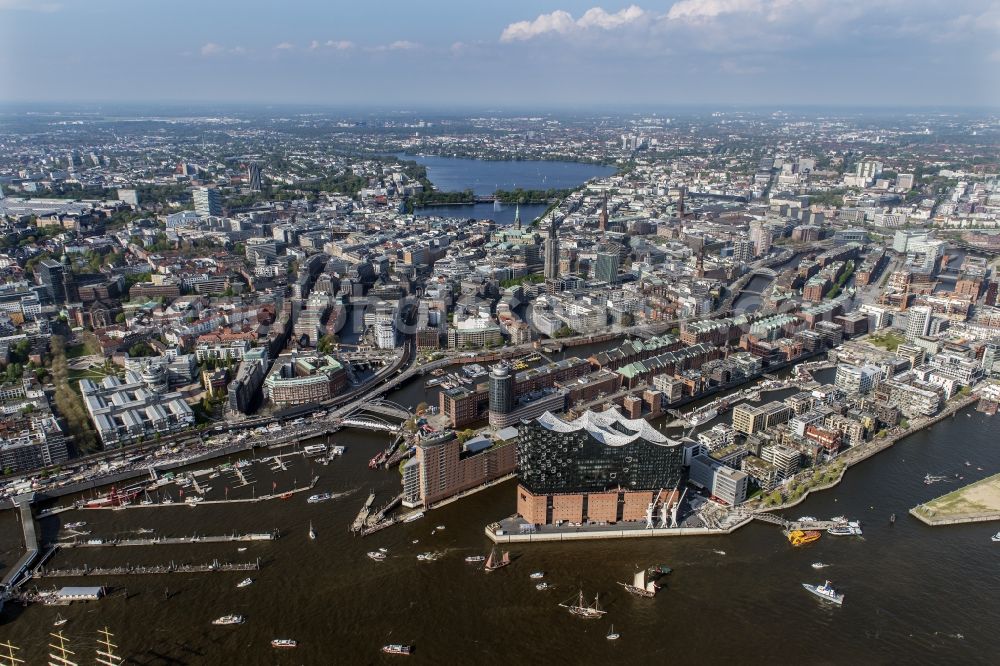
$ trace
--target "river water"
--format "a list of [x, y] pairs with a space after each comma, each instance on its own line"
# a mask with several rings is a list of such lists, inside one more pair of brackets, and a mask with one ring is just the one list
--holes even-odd
[[[366, 461], [387, 443], [387, 436], [346, 430], [332, 439], [348, 447], [346, 455], [323, 468], [292, 457], [288, 472], [271, 473], [265, 465], [254, 465], [258, 493], [300, 485], [314, 473], [321, 476], [315, 491], [350, 492], [325, 504], [307, 505], [304, 492], [287, 501], [190, 507], [137, 508], [124, 511], [73, 511], [40, 521], [46, 539], [56, 538], [60, 523], [86, 519], [92, 537], [107, 538], [145, 528], [171, 536], [281, 530], [279, 541], [252, 543], [240, 554], [235, 543], [63, 550], [50, 566], [262, 560], [254, 586], [236, 590], [241, 573], [229, 573], [41, 580], [40, 587], [102, 584], [114, 589], [109, 599], [66, 607], [6, 607], [0, 638], [20, 646], [27, 663], [42, 663], [51, 622], [59, 612], [71, 620], [63, 628], [82, 663], [90, 662], [97, 628], [107, 625], [134, 664], [323, 664], [392, 663], [378, 651], [385, 642], [415, 643], [414, 663], [533, 664], [661, 663], [680, 661], [711, 663], [749, 658], [755, 663], [994, 663], [1000, 603], [995, 593], [998, 547], [989, 541], [995, 524], [926, 527], [905, 513], [913, 505], [1000, 470], [995, 420], [969, 410], [917, 434], [850, 470], [837, 488], [814, 495], [786, 515], [846, 515], [864, 521], [864, 538], [829, 537], [800, 549], [791, 548], [776, 526], [755, 523], [729, 536], [518, 545], [513, 550], [514, 565], [489, 575], [463, 558], [489, 551], [484, 524], [515, 512], [514, 484], [509, 482], [430, 512], [425, 518], [361, 539], [346, 531], [370, 489], [378, 491], [377, 504], [399, 491], [397, 471], [368, 471]], [[657, 563], [674, 567], [666, 588], [653, 600], [632, 598], [616, 582], [628, 579], [635, 567]], [[581, 586], [589, 596], [599, 592], [608, 617], [591, 622], [574, 619], [558, 606]], [[7, 567], [19, 554], [19, 529], [14, 511], [0, 513], [0, 556]], [[802, 582], [820, 582], [823, 576], [832, 579], [847, 595], [843, 608], [830, 608], [801, 589]], [[228, 612], [247, 616], [243, 626], [215, 628], [209, 621]], [[543, 569], [557, 589], [539, 593], [527, 574]], [[391, 397], [413, 400], [426, 397], [419, 379]], [[300, 648], [279, 653], [268, 646], [272, 637], [296, 638]], [[928, 486], [921, 481], [925, 474], [964, 475], [965, 479]], [[384, 564], [371, 561], [363, 553], [383, 546], [390, 552]], [[439, 561], [417, 562], [417, 552], [441, 552]], [[604, 639], [611, 623], [623, 638], [613, 643]], [[319, 534], [315, 542], [306, 537], [310, 520]], [[818, 560], [832, 565], [819, 573], [809, 566]], [[898, 514], [894, 528], [887, 525], [890, 513]], [[225, 482], [213, 480], [215, 496]]]

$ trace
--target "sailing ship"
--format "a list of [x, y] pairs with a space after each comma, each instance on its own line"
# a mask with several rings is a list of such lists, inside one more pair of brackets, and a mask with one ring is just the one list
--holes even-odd
[[562, 607], [567, 608], [572, 615], [585, 619], [596, 619], [604, 616], [606, 612], [600, 608], [598, 595], [595, 595], [594, 602], [590, 605], [585, 605], [583, 593], [581, 588], [576, 603], [571, 605], [564, 603], [558, 604]]
[[54, 633], [50, 633], [50, 636], [58, 642], [58, 646], [55, 642], [50, 642], [49, 646], [52, 650], [48, 656], [50, 660], [50, 666], [77, 666], [77, 662], [71, 660], [70, 656], [75, 654], [66, 647], [66, 640], [61, 631]]
[[628, 592], [637, 596], [649, 598], [654, 597], [658, 589], [654, 581], [647, 579], [647, 574], [646, 570], [640, 570], [634, 574], [633, 584], [619, 582]]
[[310, 523], [308, 535], [311, 540], [315, 540], [317, 536], [312, 524], [310, 520]]
[[614, 631], [613, 623], [609, 632], [606, 637], [607, 640], [616, 640], [620, 638], [620, 634]]
[[501, 558], [497, 558], [496, 549], [493, 548], [485, 563], [484, 568], [485, 571], [490, 572], [499, 569], [508, 565], [511, 563], [509, 551], [503, 551]]
[[53, 624], [56, 627], [63, 626], [68, 620], [59, 614], [57, 614], [57, 617]]

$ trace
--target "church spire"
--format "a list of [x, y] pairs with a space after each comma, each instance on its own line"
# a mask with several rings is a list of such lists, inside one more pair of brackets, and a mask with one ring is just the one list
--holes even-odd
[[521, 230], [521, 220], [519, 206], [519, 202], [516, 206], [515, 215], [514, 222], [515, 220], [515, 226], [517, 230]]

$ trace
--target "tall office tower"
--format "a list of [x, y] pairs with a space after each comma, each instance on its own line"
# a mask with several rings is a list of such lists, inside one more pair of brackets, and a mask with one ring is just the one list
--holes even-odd
[[770, 226], [760, 220], [756, 220], [751, 223], [750, 232], [750, 239], [754, 242], [754, 246], [756, 255], [766, 255], [770, 250], [773, 239], [773, 234]]
[[196, 188], [193, 195], [195, 210], [200, 216], [221, 216], [223, 212], [221, 197], [218, 190], [214, 188]]
[[247, 173], [247, 178], [249, 183], [249, 187], [252, 192], [260, 192], [262, 189], [262, 170], [260, 165], [257, 161], [252, 161], [248, 164]]
[[47, 294], [52, 303], [63, 304], [74, 301], [72, 275], [64, 264], [52, 259], [44, 259], [36, 266], [36, 273], [41, 284], [46, 287]]
[[907, 309], [907, 316], [905, 334], [906, 341], [911, 341], [918, 337], [927, 335], [930, 329], [932, 313], [928, 306], [915, 306]]
[[559, 242], [557, 233], [558, 225], [555, 219], [554, 215], [550, 214], [549, 226], [547, 232], [547, 236], [544, 242], [544, 277], [547, 279], [554, 279], [558, 277], [559, 273]]
[[622, 246], [618, 242], [608, 241], [598, 245], [596, 255], [595, 279], [604, 282], [611, 284], [617, 284], [622, 250]]
[[743, 239], [734, 241], [733, 248], [733, 258], [735, 262], [747, 263], [751, 262], [754, 256], [755, 248], [754, 242], [750, 240], [741, 240]]
[[514, 374], [507, 363], [498, 363], [491, 371], [489, 385], [489, 412], [500, 414], [507, 414], [513, 411], [515, 403], [514, 386]]

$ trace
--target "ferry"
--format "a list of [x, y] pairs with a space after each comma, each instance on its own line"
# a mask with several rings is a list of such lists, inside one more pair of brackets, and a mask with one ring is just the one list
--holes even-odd
[[369, 551], [366, 555], [371, 559], [377, 562], [383, 562], [386, 558], [386, 554], [378, 551]]
[[842, 605], [844, 594], [838, 593], [828, 580], [822, 585], [814, 585], [803, 583], [802, 586], [811, 593], [827, 601], [829, 601], [838, 605]]
[[839, 524], [826, 530], [828, 534], [838, 536], [861, 536], [862, 532], [859, 521], [852, 521], [845, 524]]
[[272, 639], [271, 644], [272, 648], [296, 648], [298, 644], [296, 640], [292, 639]]
[[382, 652], [387, 654], [404, 655], [410, 655], [412, 651], [412, 646], [408, 645], [394, 644], [389, 644], [382, 647]]
[[810, 530], [806, 531], [800, 530], [793, 530], [787, 534], [787, 537], [792, 546], [801, 546], [815, 541], [819, 539], [821, 535], [820, 531]]
[[249, 586], [253, 584], [254, 580], [248, 577], [239, 582], [236, 587], [239, 588], [244, 588]]
[[322, 454], [327, 452], [327, 446], [324, 444], [312, 444], [304, 447], [303, 451], [306, 456], [313, 456]]
[[320, 503], [328, 500], [332, 498], [332, 495], [329, 493], [321, 493], [310, 496], [307, 500], [308, 503], [313, 504]]
[[212, 621], [212, 625], [235, 625], [244, 623], [245, 619], [242, 615], [224, 615]]
[[402, 522], [407, 523], [412, 522], [421, 518], [425, 515], [423, 511], [418, 511], [418, 512], [410, 514], [404, 518]]
[[486, 558], [480, 555], [476, 555], [472, 556], [468, 556], [464, 559], [466, 563], [477, 563], [484, 562]]

